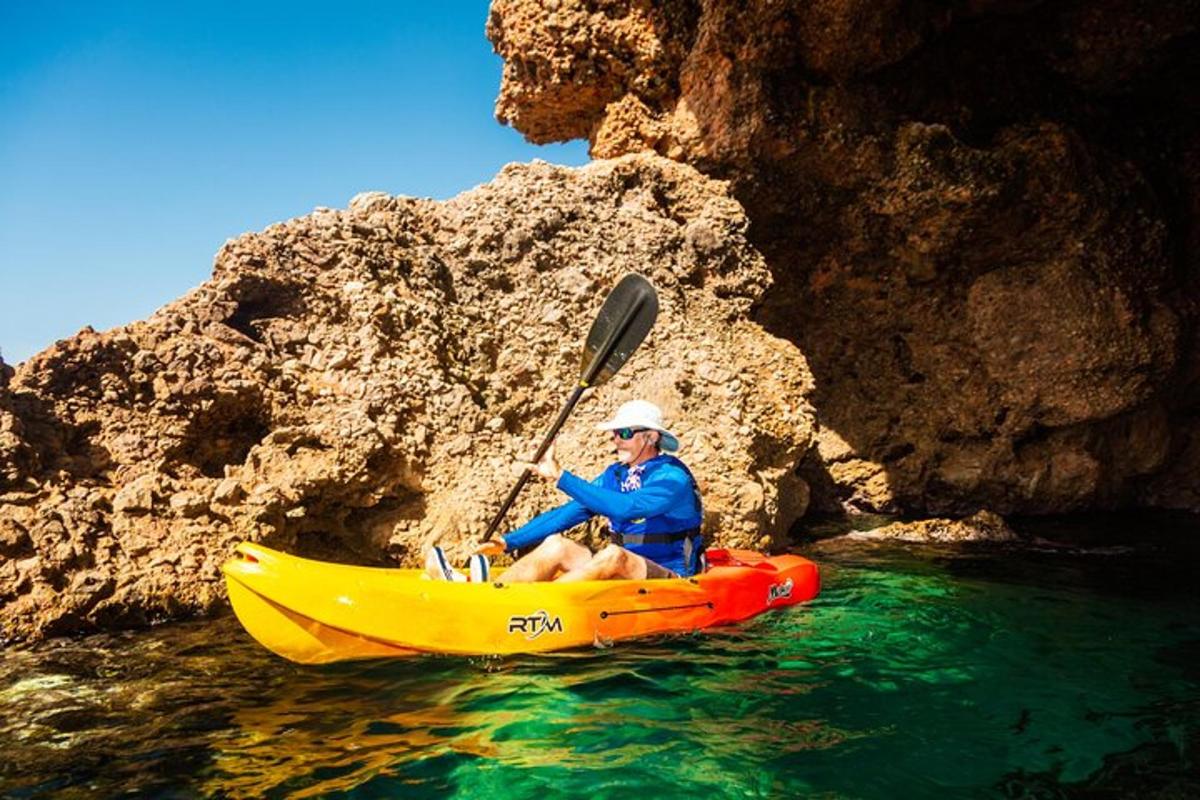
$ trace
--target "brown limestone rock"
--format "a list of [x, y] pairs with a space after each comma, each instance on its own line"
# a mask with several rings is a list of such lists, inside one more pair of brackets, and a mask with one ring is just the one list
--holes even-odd
[[[656, 155], [639, 155], [572, 169], [538, 163], [508, 166], [491, 182], [443, 203], [366, 192], [343, 210], [324, 209], [229, 241], [217, 255], [212, 279], [143, 321], [105, 333], [86, 330], [21, 364], [0, 395], [5, 486], [0, 496], [0, 597], [4, 640], [158, 621], [207, 611], [223, 601], [219, 567], [237, 541], [247, 538], [317, 557], [364, 563], [418, 563], [432, 541], [463, 556], [512, 485], [511, 462], [532, 449], [577, 380], [582, 340], [603, 298], [622, 275], [637, 270], [655, 282], [661, 300], [660, 320], [642, 347], [610, 383], [589, 392], [560, 436], [558, 454], [565, 467], [591, 477], [611, 460], [610, 444], [593, 426], [627, 398], [643, 396], [662, 405], [705, 492], [709, 541], [736, 546], [766, 546], [806, 510], [807, 487], [793, 474], [811, 436], [810, 374], [795, 346], [769, 335], [747, 318], [772, 281], [761, 257], [747, 241], [747, 218], [724, 184]], [[550, 486], [528, 488], [507, 519], [512, 527], [564, 498]]]
[[1200, 261], [1200, 88], [1196, 37], [1200, 0], [1038, 3], [1021, 0], [919, 4], [841, 0], [736, 3], [726, 0], [561, 3], [551, 27], [541, 3], [497, 0], [487, 34], [508, 64], [552, 63], [564, 47], [598, 65], [612, 57], [632, 66], [618, 82], [602, 68], [505, 69], [498, 114], [536, 142], [588, 135], [593, 155], [609, 157], [650, 148], [728, 181], [752, 220], [752, 236], [776, 279], [754, 320], [799, 347], [812, 371], [817, 436], [803, 468], [815, 509], [966, 514], [978, 508], [1037, 513], [1145, 504], [1200, 509], [1195, 477], [1200, 457], [1196, 283]]
[[963, 519], [934, 518], [912, 522], [898, 522], [867, 531], [857, 531], [846, 534], [844, 538], [858, 540], [896, 541], [925, 544], [998, 543], [1009, 543], [1017, 541], [1018, 537], [1000, 515], [987, 511], [982, 511]]
[[504, 61], [502, 80], [507, 89], [496, 104], [496, 118], [523, 131], [535, 143], [585, 137], [605, 115], [609, 104], [631, 95], [656, 106], [676, 94], [673, 79], [688, 48], [685, 44], [695, 23], [696, 8], [693, 3], [654, 4], [632, 0], [603, 3], [555, 0], [534, 3], [497, 0], [490, 9], [486, 32]]

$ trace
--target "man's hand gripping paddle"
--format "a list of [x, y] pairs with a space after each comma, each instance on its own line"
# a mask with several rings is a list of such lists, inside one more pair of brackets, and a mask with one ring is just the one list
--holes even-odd
[[[657, 294], [648, 280], [636, 273], [624, 277], [607, 297], [590, 330], [584, 346], [580, 380], [570, 397], [533, 457], [532, 463], [539, 462], [587, 388], [600, 385], [613, 376], [642, 342], [656, 320], [658, 309]], [[489, 540], [529, 479], [531, 472], [527, 467], [488, 527], [482, 541]]]

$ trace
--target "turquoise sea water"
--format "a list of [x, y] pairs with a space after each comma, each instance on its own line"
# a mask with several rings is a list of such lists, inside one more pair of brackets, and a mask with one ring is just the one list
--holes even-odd
[[726, 630], [549, 656], [470, 659], [436, 657], [315, 667], [292, 666], [256, 646], [231, 618], [120, 635], [95, 637], [0, 654], [0, 795], [8, 797], [544, 797], [555, 796], [756, 797], [879, 798], [964, 797], [1200, 797], [1200, 598], [1188, 560], [1156, 552], [966, 554], [859, 545], [824, 545], [806, 551], [823, 565], [824, 591], [816, 601]]

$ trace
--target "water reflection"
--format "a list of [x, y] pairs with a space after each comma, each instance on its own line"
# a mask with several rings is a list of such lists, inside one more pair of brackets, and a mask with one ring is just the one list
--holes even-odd
[[294, 666], [261, 650], [229, 618], [142, 633], [54, 643], [33, 651], [8, 651], [0, 661], [0, 795], [282, 797], [351, 796], [613, 796], [653, 786], [660, 795], [919, 797], [1035, 792], [1064, 794], [1122, 786], [1135, 769], [1143, 783], [1193, 789], [1200, 714], [1198, 603], [1189, 594], [1097, 593], [1068, 577], [1079, 567], [1048, 571], [1054, 580], [1041, 584], [1008, 566], [944, 560], [873, 549], [827, 557], [824, 594], [812, 603], [729, 630], [552, 655], [487, 659], [425, 658], [316, 667]]

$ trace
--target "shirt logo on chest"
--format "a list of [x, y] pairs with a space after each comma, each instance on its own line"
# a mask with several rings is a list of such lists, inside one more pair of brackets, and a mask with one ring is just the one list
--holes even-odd
[[637, 465], [630, 468], [625, 478], [621, 481], [620, 488], [621, 492], [626, 493], [638, 490], [642, 488], [642, 474], [644, 470], [644, 465]]

